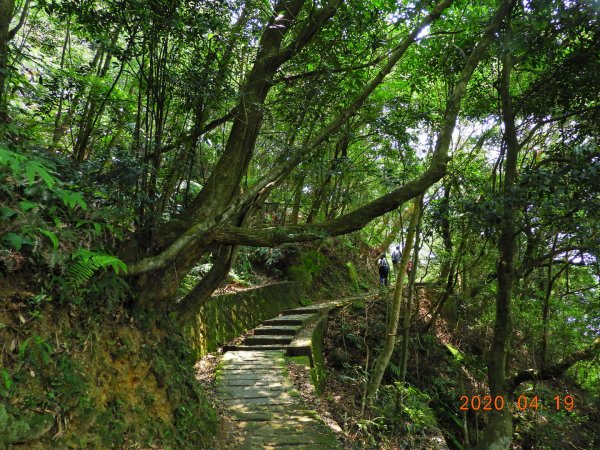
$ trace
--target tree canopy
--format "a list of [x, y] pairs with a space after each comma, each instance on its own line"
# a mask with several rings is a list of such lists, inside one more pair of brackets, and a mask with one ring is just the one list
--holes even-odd
[[[108, 268], [122, 300], [155, 317], [173, 316], [179, 325], [189, 320], [225, 280], [239, 253], [250, 247], [272, 247], [357, 233], [373, 248], [409, 225], [401, 210], [412, 200], [423, 196], [421, 254], [444, 291], [433, 316], [462, 291], [461, 314], [495, 330], [489, 346], [489, 383], [492, 394], [509, 395], [524, 381], [558, 376], [577, 362], [599, 354], [600, 151], [599, 147], [600, 93], [600, 12], [595, 1], [529, 0], [442, 1], [290, 0], [265, 1], [47, 0], [0, 0], [0, 91], [1, 261], [8, 274], [32, 263], [52, 274], [48, 292], [65, 299], [79, 296], [97, 271]], [[499, 413], [492, 417], [485, 444], [507, 446], [513, 431], [509, 415]], [[210, 269], [180, 298], [177, 293], [187, 274], [200, 264], [210, 262]], [[518, 345], [528, 356], [517, 362], [511, 352]]]

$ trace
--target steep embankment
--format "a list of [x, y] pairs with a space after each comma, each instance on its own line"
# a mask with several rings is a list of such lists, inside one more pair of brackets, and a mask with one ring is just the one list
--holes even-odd
[[113, 305], [100, 298], [82, 303], [43, 302], [33, 294], [37, 290], [29, 281], [12, 276], [0, 280], [0, 344], [2, 360], [0, 371], [0, 447], [31, 449], [62, 448], [126, 448], [139, 445], [172, 448], [205, 448], [212, 439], [216, 429], [216, 416], [206, 399], [202, 385], [196, 381], [193, 370], [194, 358], [177, 334], [168, 335], [132, 317], [123, 306]]
[[[486, 356], [483, 350], [489, 343], [490, 330], [455, 321], [451, 309], [443, 312], [430, 332], [422, 331], [429, 312], [439, 294], [433, 287], [421, 286], [418, 290], [421, 322], [415, 319], [411, 328], [409, 361], [406, 386], [396, 382], [398, 374], [398, 353], [393, 355], [374, 409], [364, 408], [363, 399], [368, 373], [383, 341], [388, 311], [387, 301], [380, 298], [359, 300], [331, 314], [325, 335], [323, 349], [327, 377], [323, 391], [318, 400], [358, 448], [375, 448], [379, 445], [386, 445], [390, 448], [441, 448], [464, 449], [468, 440], [474, 446], [488, 418], [487, 411], [461, 410], [461, 396], [478, 396], [482, 399], [489, 393], [485, 370]], [[597, 448], [600, 441], [598, 422], [598, 407], [569, 376], [553, 381], [520, 386], [508, 407], [512, 410], [514, 421], [513, 443], [524, 448], [551, 448], [562, 449]], [[563, 397], [568, 394], [575, 398], [577, 414], [571, 414], [563, 408], [558, 412], [553, 405], [553, 399], [557, 394]], [[520, 395], [530, 399], [537, 394], [541, 407], [521, 410], [517, 407], [517, 400]]]
[[[177, 331], [168, 333], [168, 324], [162, 324], [160, 330], [142, 315], [133, 317], [126, 286], [118, 283], [110, 273], [99, 273], [83, 296], [66, 298], [44, 290], [45, 269], [33, 266], [25, 270], [23, 265], [0, 280], [0, 447], [9, 445], [15, 448], [116, 448], [132, 446], [152, 446], [170, 448], [206, 448], [215, 437], [217, 416], [206, 395], [204, 382], [196, 380], [194, 370], [195, 354]], [[254, 263], [259, 281], [267, 283], [288, 277], [303, 281], [309, 297], [333, 297], [344, 291], [359, 291], [363, 278], [352, 267], [360, 258], [360, 250], [339, 251], [331, 241], [311, 246], [289, 247], [262, 254], [269, 257], [270, 265], [258, 258]], [[239, 324], [241, 311], [231, 310], [227, 320]], [[238, 268], [237, 272], [251, 279], [249, 272]]]

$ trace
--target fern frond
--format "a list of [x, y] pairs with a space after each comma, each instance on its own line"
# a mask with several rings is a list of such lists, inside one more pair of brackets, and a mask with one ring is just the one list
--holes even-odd
[[88, 283], [98, 270], [103, 269], [112, 268], [115, 273], [119, 274], [120, 272], [127, 273], [127, 269], [125, 263], [117, 257], [111, 255], [103, 254], [84, 249], [80, 249], [72, 254], [72, 258], [77, 261], [68, 269], [67, 282], [74, 287], [80, 287]]

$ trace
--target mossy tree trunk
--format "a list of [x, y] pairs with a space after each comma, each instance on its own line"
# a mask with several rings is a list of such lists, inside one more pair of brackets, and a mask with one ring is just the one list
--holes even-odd
[[414, 200], [414, 204], [413, 211], [408, 228], [396, 279], [391, 312], [388, 321], [384, 343], [381, 352], [378, 356], [366, 391], [366, 404], [372, 405], [394, 350], [402, 301], [402, 293], [406, 271], [413, 247], [413, 243], [418, 220], [420, 215], [421, 201], [420, 197]]

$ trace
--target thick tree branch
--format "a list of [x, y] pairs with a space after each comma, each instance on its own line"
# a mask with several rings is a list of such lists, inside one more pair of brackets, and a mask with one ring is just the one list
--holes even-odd
[[531, 369], [523, 370], [514, 374], [509, 381], [509, 385], [512, 393], [521, 383], [528, 381], [553, 379], [559, 377], [577, 362], [594, 358], [600, 354], [600, 337], [597, 337], [591, 344], [564, 357], [559, 363], [538, 369]]
[[209, 271], [187, 295], [174, 306], [177, 313], [179, 323], [184, 324], [193, 317], [193, 316], [206, 302], [211, 296], [215, 290], [227, 277], [238, 249], [238, 246], [219, 246], [216, 257]]
[[366, 63], [361, 64], [347, 67], [329, 68], [318, 69], [302, 73], [286, 76], [275, 80], [275, 83], [283, 82], [288, 83], [298, 79], [307, 78], [320, 75], [329, 74], [343, 73], [362, 69], [374, 66], [378, 64], [385, 59], [385, 55], [382, 55]]
[[[345, 234], [358, 230], [374, 219], [397, 208], [403, 203], [419, 195], [445, 175], [447, 166], [449, 146], [462, 99], [469, 81], [478, 63], [493, 40], [495, 32], [510, 8], [511, 2], [507, 1], [502, 4], [482, 37], [469, 57], [457, 81], [446, 109], [443, 125], [439, 133], [430, 167], [419, 177], [394, 191], [371, 202], [333, 221], [324, 224], [270, 228], [259, 230], [242, 230], [223, 225], [214, 231], [213, 240], [220, 243], [239, 243], [244, 245], [263, 246], [276, 245], [287, 242], [300, 242]], [[386, 65], [345, 111], [319, 134], [317, 138], [304, 147], [305, 153], [321, 143], [361, 106], [368, 96], [383, 80], [423, 28], [441, 15], [442, 11], [450, 5], [451, 1], [444, 1], [436, 6], [434, 10], [411, 34], [397, 49]], [[257, 193], [293, 168], [304, 153], [301, 149], [300, 155], [285, 161], [246, 193], [247, 197], [254, 198]]]
[[219, 226], [212, 233], [212, 241], [222, 244], [237, 244], [251, 246], [273, 246], [290, 242], [301, 242], [314, 240], [351, 233], [360, 229], [375, 218], [394, 210], [407, 201], [418, 196], [445, 174], [445, 163], [434, 163], [417, 179], [412, 181], [390, 193], [377, 199], [350, 213], [342, 216], [332, 221], [320, 224], [265, 228], [261, 229], [245, 229], [228, 225]]
[[[435, 20], [441, 16], [442, 12], [452, 4], [453, 0], [444, 0], [435, 6], [432, 12], [398, 45], [392, 50], [391, 55], [385, 65], [379, 72], [354, 99], [350, 104], [340, 112], [338, 116], [334, 119], [318, 133], [316, 137], [306, 143], [293, 155], [283, 155], [277, 165], [267, 174], [254, 185], [232, 206], [237, 208], [253, 198], [272, 183], [290, 173], [303, 159], [307, 155], [317, 148], [342, 126], [346, 123], [349, 118], [355, 115], [376, 88], [380, 85], [413, 43], [421, 31]], [[462, 75], [457, 84], [458, 87], [464, 77]], [[466, 87], [466, 83], [460, 86], [460, 88]], [[447, 144], [450, 144], [451, 132]], [[452, 121], [452, 130], [454, 127], [454, 121]], [[450, 102], [454, 104], [456, 98]], [[461, 92], [459, 100], [463, 97]]]

